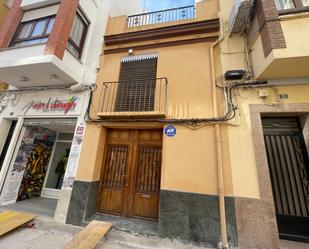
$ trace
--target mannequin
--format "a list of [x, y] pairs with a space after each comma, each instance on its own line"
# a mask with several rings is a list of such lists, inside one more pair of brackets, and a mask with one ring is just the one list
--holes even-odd
[[68, 160], [69, 155], [70, 153], [70, 149], [66, 149], [66, 154], [63, 156], [62, 157], [58, 163], [57, 168], [56, 166], [55, 173], [59, 174], [58, 175], [58, 178], [56, 186], [56, 189], [61, 189], [63, 182], [64, 175], [65, 173]]

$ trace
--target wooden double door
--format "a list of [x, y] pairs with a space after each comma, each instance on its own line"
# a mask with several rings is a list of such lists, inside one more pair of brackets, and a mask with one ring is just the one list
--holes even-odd
[[101, 185], [99, 193], [99, 197], [97, 207], [98, 212], [117, 215], [127, 217], [131, 217], [154, 220], [158, 218], [159, 199], [162, 155], [162, 130], [122, 130], [110, 129], [107, 133], [107, 140], [103, 162], [103, 169], [101, 179]]

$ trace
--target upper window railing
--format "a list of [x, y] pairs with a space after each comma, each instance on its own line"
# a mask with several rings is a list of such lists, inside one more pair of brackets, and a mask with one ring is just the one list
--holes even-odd
[[136, 27], [162, 23], [178, 21], [183, 20], [191, 19], [196, 17], [196, 9], [194, 5], [190, 5], [192, 6], [188, 6], [158, 11], [134, 15], [128, 17], [128, 27]]

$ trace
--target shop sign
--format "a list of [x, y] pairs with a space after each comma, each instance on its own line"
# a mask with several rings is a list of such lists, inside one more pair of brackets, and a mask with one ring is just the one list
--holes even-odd
[[172, 126], [167, 126], [164, 131], [166, 136], [170, 137], [174, 137], [176, 134], [176, 130], [177, 132], [176, 127]]
[[78, 97], [74, 96], [73, 97], [61, 99], [60, 98], [52, 99], [51, 97], [46, 101], [34, 101], [34, 100], [30, 102], [25, 106], [24, 106], [23, 110], [25, 114], [29, 111], [31, 110], [33, 111], [46, 113], [63, 112], [63, 114], [66, 114], [72, 111], [75, 111], [77, 104]]

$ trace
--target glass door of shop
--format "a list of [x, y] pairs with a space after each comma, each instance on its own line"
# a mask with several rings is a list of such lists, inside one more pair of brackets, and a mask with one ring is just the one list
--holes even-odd
[[6, 174], [6, 178], [3, 185], [0, 198], [1, 205], [6, 205], [25, 200], [41, 197], [57, 198], [59, 194], [59, 189], [61, 189], [73, 138], [76, 124], [76, 119], [60, 118], [54, 119], [25, 119], [18, 141], [15, 147], [14, 154], [11, 161], [12, 162]]
[[46, 197], [55, 198], [59, 198], [59, 192], [62, 186], [67, 163], [69, 156], [73, 138], [74, 134], [73, 132], [69, 132], [63, 133], [64, 132], [59, 132], [53, 149], [50, 162], [48, 167], [46, 176], [42, 193], [42, 196]]

